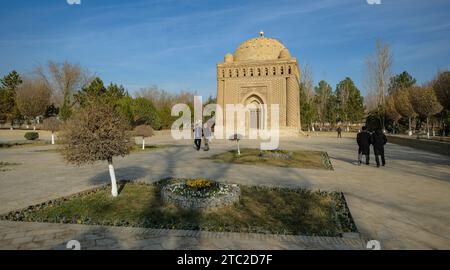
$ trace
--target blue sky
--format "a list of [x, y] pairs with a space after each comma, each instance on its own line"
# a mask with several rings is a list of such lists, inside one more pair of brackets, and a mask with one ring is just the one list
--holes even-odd
[[172, 92], [191, 90], [203, 95], [216, 94], [215, 64], [221, 61], [226, 52], [234, 52], [241, 42], [257, 36], [261, 29], [267, 36], [280, 39], [302, 66], [307, 63], [311, 66], [315, 83], [322, 79], [328, 81], [333, 87], [346, 76], [350, 76], [364, 93], [363, 75], [365, 58], [374, 51], [374, 45], [377, 38], [390, 44], [394, 58], [393, 72], [397, 73], [406, 70], [421, 82], [431, 79], [437, 71], [450, 68], [450, 0], [381, 0], [381, 5], [369, 5], [366, 0], [319, 0], [313, 1], [291, 0], [263, 1], [207, 0], [157, 0], [153, 1], [81, 0], [81, 5], [68, 5], [66, 0], [0, 0], [0, 76], [14, 69], [22, 73], [30, 72], [35, 65], [49, 60], [79, 63], [101, 77], [106, 83], [113, 82], [122, 84], [132, 92], [143, 87], [155, 85]]

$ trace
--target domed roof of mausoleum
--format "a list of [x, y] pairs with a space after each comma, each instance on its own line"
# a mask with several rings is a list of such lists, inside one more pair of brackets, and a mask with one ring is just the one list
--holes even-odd
[[[276, 60], [280, 58], [281, 52], [288, 49], [280, 42], [276, 39], [264, 37], [264, 34], [261, 32], [259, 37], [250, 39], [242, 43], [234, 53], [234, 62], [245, 61], [271, 60]], [[291, 58], [289, 52], [286, 53]], [[287, 56], [285, 52], [283, 56]]]

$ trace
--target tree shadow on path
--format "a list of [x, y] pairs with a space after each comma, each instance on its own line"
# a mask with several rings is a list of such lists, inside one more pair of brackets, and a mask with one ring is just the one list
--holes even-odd
[[[119, 168], [115, 169], [116, 179], [119, 180], [128, 180], [130, 181], [145, 177], [148, 173], [144, 168], [137, 166], [128, 166], [130, 167]], [[95, 176], [90, 178], [89, 181], [91, 184], [98, 185], [110, 183], [110, 175], [108, 170], [103, 171], [105, 172], [100, 173]]]

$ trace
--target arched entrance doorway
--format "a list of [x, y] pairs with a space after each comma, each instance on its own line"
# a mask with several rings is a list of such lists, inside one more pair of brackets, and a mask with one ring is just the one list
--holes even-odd
[[247, 107], [249, 107], [249, 112], [246, 117], [246, 126], [247, 130], [259, 130], [264, 129], [265, 125], [264, 108], [262, 99], [256, 95], [250, 95], [245, 101], [245, 105], [252, 105]]

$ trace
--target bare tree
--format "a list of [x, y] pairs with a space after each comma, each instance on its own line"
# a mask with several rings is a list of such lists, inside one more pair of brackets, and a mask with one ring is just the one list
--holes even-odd
[[372, 112], [376, 110], [377, 110], [377, 97], [373, 91], [369, 91], [364, 99], [364, 105], [366, 113]]
[[299, 92], [300, 97], [299, 101], [300, 111], [300, 116], [305, 125], [303, 126], [310, 130], [314, 131], [314, 126], [312, 123], [315, 118], [315, 106], [314, 101], [315, 95], [313, 79], [311, 70], [308, 64], [305, 64], [302, 73], [300, 87], [299, 89], [300, 93]]
[[62, 63], [58, 63], [51, 61], [49, 61], [46, 66], [39, 65], [34, 68], [34, 74], [41, 78], [45, 81], [52, 92], [52, 102], [58, 107], [66, 106], [70, 107], [74, 104], [72, 98], [74, 93], [90, 83], [92, 81], [93, 77], [88, 70], [84, 69], [78, 64], [73, 64], [66, 61]]
[[111, 192], [114, 197], [118, 195], [116, 179], [113, 164], [113, 156], [124, 156], [129, 153], [131, 146], [131, 140], [126, 119], [110, 105], [102, 102], [93, 102], [75, 112], [73, 116], [65, 122], [61, 131], [60, 137], [62, 145], [61, 149], [64, 157], [67, 162], [79, 165], [86, 163], [93, 163], [97, 161], [107, 161], [108, 163], [112, 189]]
[[434, 90], [429, 86], [425, 86], [423, 87], [413, 87], [410, 92], [410, 99], [414, 109], [416, 113], [423, 117], [426, 117], [427, 137], [429, 138], [430, 134], [429, 129], [429, 118], [434, 115], [442, 111], [443, 108], [437, 99]]
[[56, 118], [57, 117], [50, 117], [43, 120], [43, 129], [51, 131], [51, 142], [53, 146], [55, 143], [55, 141], [54, 132], [59, 130], [61, 126], [61, 121]]
[[50, 103], [51, 94], [50, 90], [45, 82], [41, 79], [24, 79], [23, 83], [19, 86], [16, 96], [16, 100], [19, 111], [29, 120], [34, 120], [34, 131], [35, 129], [35, 119], [45, 113], [47, 107]]
[[376, 50], [374, 55], [369, 56], [366, 60], [366, 72], [367, 93], [374, 96], [375, 98], [378, 114], [380, 116], [380, 120], [382, 128], [384, 129], [384, 117], [385, 98], [389, 82], [389, 78], [391, 77], [391, 69], [393, 60], [390, 52], [390, 48], [388, 44], [384, 44], [378, 40], [376, 42]]
[[[433, 88], [436, 94], [437, 99], [446, 110], [450, 110], [450, 71], [446, 71], [442, 72], [439, 72], [436, 79], [434, 81]], [[442, 113], [441, 115], [442, 131], [442, 135], [445, 136], [446, 124], [444, 118], [445, 113]]]
[[411, 136], [412, 134], [411, 124], [412, 118], [416, 116], [416, 114], [410, 99], [410, 93], [412, 88], [405, 88], [407, 89], [402, 89], [398, 91], [393, 95], [394, 99], [394, 105], [397, 112], [404, 117], [408, 117], [408, 124], [409, 128], [408, 135]]
[[312, 73], [311, 69], [308, 64], [305, 64], [303, 68], [301, 79], [304, 87], [305, 97], [303, 101], [307, 103], [311, 103], [314, 97], [314, 85]]
[[133, 131], [133, 135], [136, 136], [142, 137], [142, 150], [145, 150], [145, 139], [146, 137], [150, 137], [154, 135], [153, 132], [154, 134], [152, 127], [149, 125], [138, 125], [140, 126], [136, 126]]
[[178, 93], [170, 93], [153, 85], [153, 86], [139, 90], [136, 94], [136, 97], [142, 97], [147, 99], [151, 101], [157, 110], [160, 110], [165, 107], [171, 107], [175, 104], [180, 103], [189, 104], [193, 102], [194, 96], [197, 94], [194, 92], [182, 91]]

